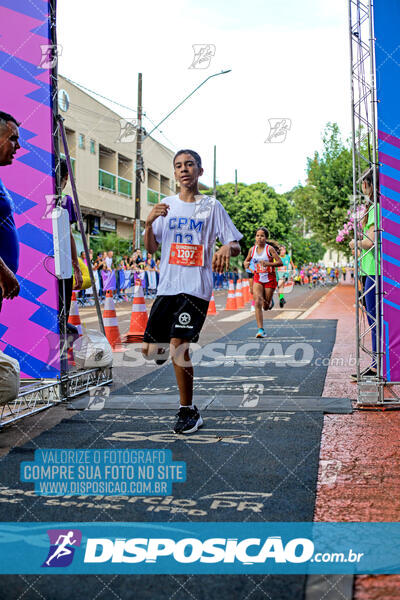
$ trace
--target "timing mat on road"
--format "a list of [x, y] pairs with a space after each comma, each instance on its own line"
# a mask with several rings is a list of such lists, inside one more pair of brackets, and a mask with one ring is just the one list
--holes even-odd
[[[194, 389], [194, 401], [200, 409], [237, 410], [246, 409], [285, 411], [319, 411], [336, 413], [347, 413], [352, 411], [351, 400], [344, 398], [321, 398], [336, 335], [336, 320], [300, 320], [280, 322], [268, 321], [267, 337], [263, 339], [254, 339], [255, 322], [245, 324], [228, 335], [195, 351], [193, 361], [195, 366]], [[134, 381], [134, 371], [131, 367], [132, 381], [116, 388], [106, 400], [104, 407], [119, 409], [149, 408], [156, 410], [174, 408], [177, 404], [177, 389], [174, 371], [170, 362]], [[88, 407], [89, 398], [80, 398], [71, 403], [71, 408], [83, 409]], [[124, 371], [124, 366], [114, 370], [115, 380], [118, 383], [118, 373]], [[124, 372], [125, 383], [127, 378]]]
[[[298, 397], [272, 396], [264, 395], [256, 388], [252, 391], [243, 393], [243, 397], [236, 395], [214, 395], [196, 394], [195, 404], [200, 411], [224, 410], [229, 411], [248, 410], [282, 412], [295, 412], [314, 411], [332, 414], [349, 414], [353, 412], [352, 403], [348, 398]], [[94, 398], [87, 395], [74, 400], [68, 406], [68, 410], [97, 410], [101, 409], [128, 410], [146, 409], [151, 410], [177, 410], [177, 395], [165, 394], [137, 393], [132, 396], [127, 394], [123, 395], [113, 394], [109, 396], [100, 394]]]

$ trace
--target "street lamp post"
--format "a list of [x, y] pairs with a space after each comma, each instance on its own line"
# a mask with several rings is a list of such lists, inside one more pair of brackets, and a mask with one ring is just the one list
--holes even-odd
[[209, 76], [201, 83], [172, 110], [156, 125], [153, 128], [144, 138], [145, 139], [148, 137], [166, 120], [181, 106], [201, 87], [211, 78], [231, 72], [231, 69], [227, 69], [229, 70], [222, 71]]
[[148, 137], [197, 91], [201, 87], [211, 78], [231, 72], [231, 68], [209, 76], [201, 83], [174, 108], [148, 133], [144, 136], [141, 122], [142, 114], [142, 75], [139, 73], [138, 88], [138, 120], [135, 175], [136, 179], [135, 210], [135, 230], [134, 241], [136, 247], [140, 247], [140, 223], [141, 203], [140, 186], [144, 170], [143, 153], [143, 144], [146, 138]]

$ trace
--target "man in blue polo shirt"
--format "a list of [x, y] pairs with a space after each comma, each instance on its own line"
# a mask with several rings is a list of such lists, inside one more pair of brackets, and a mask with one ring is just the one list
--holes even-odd
[[[13, 216], [14, 207], [12, 199], [9, 193], [0, 178], [0, 311], [3, 298], [12, 299], [19, 294], [19, 284], [15, 276], [18, 269], [19, 259], [19, 242], [18, 235]], [[11, 165], [13, 161], [15, 154], [20, 147], [19, 142], [19, 124], [14, 117], [7, 113], [0, 111], [0, 167]]]

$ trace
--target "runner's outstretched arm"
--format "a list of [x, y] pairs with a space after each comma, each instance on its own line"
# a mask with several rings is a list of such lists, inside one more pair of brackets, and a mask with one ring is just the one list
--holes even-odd
[[225, 245], [224, 245], [216, 251], [213, 257], [212, 262], [212, 270], [218, 273], [222, 273], [229, 269], [230, 256], [234, 257], [240, 255], [240, 245], [238, 241], [233, 241]]

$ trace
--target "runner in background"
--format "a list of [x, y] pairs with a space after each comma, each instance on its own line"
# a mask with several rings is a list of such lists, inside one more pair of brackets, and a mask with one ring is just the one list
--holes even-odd
[[322, 285], [326, 285], [327, 271], [324, 265], [323, 265], [320, 270], [320, 273]]
[[255, 312], [258, 331], [256, 335], [257, 338], [262, 338], [266, 335], [263, 326], [263, 315], [262, 311], [271, 309], [273, 305], [272, 296], [277, 286], [277, 282], [275, 268], [283, 265], [281, 258], [278, 256], [279, 246], [276, 242], [269, 240], [269, 232], [265, 227], [261, 227], [256, 231], [255, 244], [249, 251], [244, 263], [245, 269], [248, 269], [252, 260], [255, 266], [253, 290], [255, 305]]
[[280, 256], [282, 263], [283, 263], [281, 267], [278, 267], [277, 272], [278, 287], [280, 308], [283, 308], [286, 302], [283, 291], [285, 282], [288, 281], [290, 274], [290, 270], [294, 271], [295, 268], [290, 254], [286, 252], [286, 247], [282, 244], [279, 251]]
[[317, 286], [319, 278], [319, 269], [317, 265], [315, 265], [312, 270], [312, 287], [314, 288]]
[[[147, 251], [154, 254], [161, 243], [160, 279], [156, 299], [152, 307], [141, 350], [145, 357], [165, 362], [166, 358], [162, 345], [169, 344], [170, 351], [180, 395], [180, 407], [174, 433], [190, 433], [195, 431], [204, 423], [193, 401], [193, 368], [189, 353], [189, 343], [197, 341], [206, 317], [213, 284], [213, 271], [221, 273], [229, 269], [230, 257], [239, 255], [241, 234], [236, 228], [221, 203], [214, 198], [199, 193], [198, 180], [203, 173], [201, 159], [197, 152], [188, 149], [178, 151], [173, 160], [175, 179], [180, 183], [180, 194], [166, 198], [153, 208], [146, 220], [144, 241]], [[212, 257], [216, 237], [224, 244]]]
[[307, 268], [307, 272], [306, 270], [308, 282], [310, 290], [312, 287], [312, 266], [310, 262], [308, 267]]
[[255, 266], [254, 262], [251, 258], [248, 268], [245, 269], [248, 276], [249, 281], [250, 293], [252, 297], [251, 309], [251, 313], [255, 311], [255, 303], [253, 293], [253, 280], [255, 268]]

